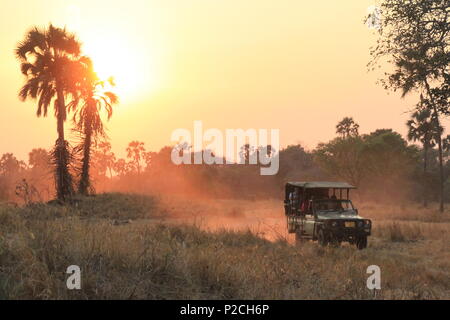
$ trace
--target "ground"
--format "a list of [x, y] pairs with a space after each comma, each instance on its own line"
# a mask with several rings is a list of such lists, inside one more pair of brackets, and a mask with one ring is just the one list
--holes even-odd
[[[0, 299], [270, 299], [450, 299], [450, 213], [441, 214], [412, 205], [400, 207], [363, 204], [359, 206], [360, 215], [373, 219], [373, 236], [369, 238], [369, 248], [360, 251], [345, 243], [341, 248], [321, 247], [311, 241], [295, 247], [292, 236], [286, 233], [282, 202], [277, 200], [252, 201], [236, 200], [196, 200], [117, 194], [104, 194], [93, 197], [81, 198], [71, 205], [37, 204], [22, 208], [0, 205]], [[82, 273], [82, 290], [67, 290], [65, 270], [70, 265], [79, 265]], [[381, 267], [381, 290], [373, 292], [366, 288], [367, 268], [370, 264]]]

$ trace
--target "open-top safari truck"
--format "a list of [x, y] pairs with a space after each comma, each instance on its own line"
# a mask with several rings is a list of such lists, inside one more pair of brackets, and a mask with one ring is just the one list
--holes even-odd
[[371, 220], [362, 218], [354, 207], [349, 197], [350, 189], [355, 189], [355, 187], [347, 183], [341, 182], [288, 182], [285, 187], [285, 198], [284, 202], [285, 212], [287, 219], [288, 233], [295, 233], [296, 243], [308, 240], [318, 240], [319, 244], [323, 246], [330, 244], [338, 247], [342, 241], [347, 241], [351, 244], [355, 244], [359, 250], [367, 247], [367, 238], [371, 233]]

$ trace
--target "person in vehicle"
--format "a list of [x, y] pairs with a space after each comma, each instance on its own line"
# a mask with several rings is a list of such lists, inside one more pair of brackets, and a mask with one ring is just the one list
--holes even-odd
[[302, 201], [301, 204], [300, 210], [303, 214], [305, 212], [307, 207], [307, 202], [308, 202], [306, 199]]
[[291, 206], [292, 208], [293, 204], [293, 199], [294, 195], [293, 197], [294, 192], [293, 191], [289, 193], [289, 203]]
[[298, 190], [296, 189], [289, 194], [289, 199], [292, 211], [296, 213], [299, 206], [299, 199]]

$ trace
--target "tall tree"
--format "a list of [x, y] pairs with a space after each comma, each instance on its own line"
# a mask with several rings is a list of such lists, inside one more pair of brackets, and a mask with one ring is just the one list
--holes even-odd
[[143, 142], [135, 141], [131, 141], [126, 149], [127, 153], [127, 158], [131, 159], [131, 163], [136, 171], [139, 176], [141, 172], [141, 166], [142, 168], [141, 162], [144, 158], [145, 153], [146, 151]]
[[253, 146], [248, 143], [247, 143], [240, 147], [239, 158], [241, 159], [239, 160], [241, 164], [250, 164], [250, 158], [253, 152], [255, 152], [255, 146]]
[[20, 180], [23, 179], [25, 171], [27, 167], [25, 163], [19, 160], [11, 153], [5, 153], [0, 158], [0, 199], [12, 200], [14, 196], [14, 192], [15, 187]]
[[120, 158], [115, 161], [114, 164], [114, 170], [120, 177], [125, 176], [128, 171], [128, 166], [126, 160], [122, 158]]
[[358, 136], [359, 132], [359, 124], [356, 123], [352, 117], [344, 117], [336, 126], [336, 133], [340, 135], [344, 139], [349, 137], [352, 136]]
[[109, 178], [112, 179], [113, 175], [114, 165], [116, 161], [116, 157], [112, 149], [111, 143], [107, 141], [101, 141], [97, 146], [94, 153], [94, 157], [96, 161], [97, 166], [102, 168], [98, 168], [103, 176], [106, 176], [107, 172], [109, 173]]
[[39, 194], [40, 200], [46, 199], [49, 200], [54, 192], [52, 186], [52, 172], [51, 157], [50, 153], [46, 150], [41, 148], [35, 148], [29, 153], [28, 164], [29, 170], [27, 175], [30, 183], [36, 190]]
[[48, 151], [44, 149], [40, 148], [34, 148], [29, 154], [29, 158], [28, 162], [29, 166], [31, 169], [42, 170], [48, 167], [50, 163], [50, 157]]
[[437, 132], [435, 126], [433, 122], [431, 110], [422, 108], [412, 113], [411, 118], [406, 124], [408, 129], [407, 139], [410, 141], [418, 141], [422, 144], [423, 148], [423, 182], [422, 182], [424, 190], [423, 191], [423, 203], [424, 207], [427, 207], [427, 173], [428, 155], [428, 151], [435, 146], [438, 134], [440, 136], [443, 129], [441, 126]]
[[80, 55], [80, 44], [76, 39], [74, 34], [68, 32], [64, 29], [58, 28], [50, 24], [48, 28], [42, 30], [35, 27], [27, 33], [24, 40], [17, 45], [16, 56], [21, 63], [21, 71], [26, 79], [25, 85], [20, 89], [19, 98], [24, 101], [28, 98], [38, 101], [37, 116], [46, 116], [49, 108], [53, 101], [57, 123], [57, 130], [58, 136], [53, 153], [53, 160], [55, 164], [55, 176], [57, 195], [58, 199], [64, 201], [73, 194], [72, 178], [69, 172], [70, 155], [64, 133], [64, 125], [67, 115], [67, 110], [65, 101], [66, 97], [74, 93], [74, 83], [77, 75], [73, 72], [74, 62]]
[[[370, 190], [371, 201], [377, 195], [383, 197], [380, 199], [386, 199], [395, 194], [399, 195], [405, 187], [406, 178], [411, 175], [418, 161], [417, 153], [418, 155], [417, 147], [413, 146], [408, 146], [406, 141], [402, 138], [400, 134], [389, 129], [380, 129], [371, 133], [355, 137], [350, 137], [345, 139], [338, 137], [326, 143], [319, 144], [314, 153], [316, 162], [327, 172], [332, 176], [345, 180], [365, 191]], [[378, 187], [383, 184], [383, 188]]]
[[[423, 96], [423, 105], [431, 110], [433, 122], [436, 129], [440, 128], [440, 115], [449, 115], [448, 101], [450, 97], [450, 73], [448, 67], [450, 63], [450, 2], [446, 0], [382, 0], [381, 5], [382, 16], [377, 45], [371, 52], [373, 59], [370, 65], [381, 64], [386, 57], [389, 63], [393, 64], [394, 68], [391, 72], [386, 73], [386, 78], [381, 81], [386, 89], [402, 90], [402, 97], [413, 91], [419, 91]], [[440, 182], [440, 212], [444, 211], [444, 177], [442, 140], [440, 135], [437, 135], [437, 142], [439, 154]]]
[[[106, 138], [106, 133], [100, 112], [104, 109], [106, 112], [108, 121], [111, 117], [113, 112], [112, 106], [118, 102], [118, 97], [112, 92], [104, 90], [105, 86], [105, 82], [100, 80], [94, 71], [92, 61], [86, 57], [79, 58], [80, 76], [78, 87], [79, 93], [69, 106], [74, 109], [73, 119], [75, 126], [75, 130], [82, 135], [82, 142], [80, 146], [82, 150], [82, 164], [78, 190], [80, 194], [88, 195], [91, 187], [90, 174], [91, 149], [93, 141], [99, 137]], [[114, 85], [113, 79], [108, 79], [109, 85]], [[81, 100], [81, 106], [78, 105]]]
[[25, 170], [26, 168], [26, 164], [22, 161], [18, 160], [12, 153], [6, 153], [1, 156], [0, 161], [0, 174], [12, 176]]
[[364, 157], [364, 148], [365, 146], [363, 137], [358, 136], [356, 137], [349, 137], [345, 139], [338, 137], [327, 143], [320, 143], [317, 147], [314, 153], [315, 159], [323, 169], [333, 175], [351, 183], [359, 188], [367, 175], [367, 164]]

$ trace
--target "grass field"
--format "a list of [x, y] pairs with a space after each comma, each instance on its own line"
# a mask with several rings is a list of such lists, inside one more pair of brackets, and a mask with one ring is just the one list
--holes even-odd
[[[369, 240], [369, 248], [360, 251], [346, 244], [339, 248], [323, 248], [314, 243], [307, 243], [295, 248], [291, 235], [286, 234], [282, 204], [276, 200], [254, 201], [170, 199], [166, 197], [153, 197], [119, 194], [105, 194], [78, 200], [72, 205], [38, 204], [22, 208], [0, 205], [0, 299], [450, 299], [450, 214], [441, 215], [415, 206], [410, 208], [381, 207], [367, 204], [359, 206], [360, 215], [374, 219], [373, 235]], [[66, 286], [66, 267], [76, 264], [82, 268], [82, 290], [68, 290]], [[374, 264], [381, 267], [381, 290], [374, 292], [366, 289], [367, 267]]]

